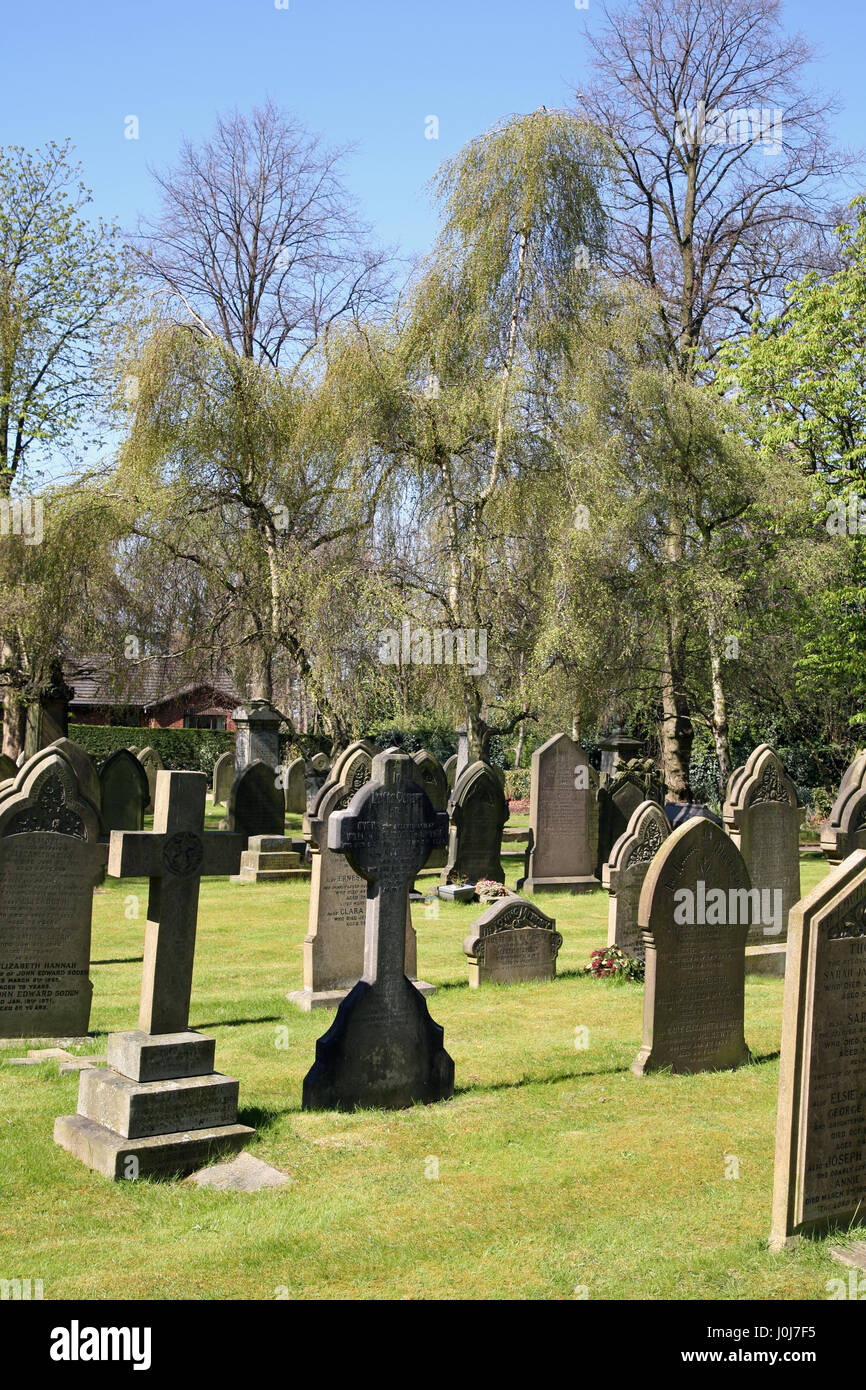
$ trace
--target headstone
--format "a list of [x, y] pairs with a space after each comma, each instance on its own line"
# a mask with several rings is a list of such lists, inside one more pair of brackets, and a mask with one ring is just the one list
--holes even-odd
[[[364, 974], [367, 897], [367, 882], [352, 869], [346, 855], [329, 848], [327, 841], [328, 826], [332, 813], [346, 809], [356, 793], [337, 782], [331, 785], [320, 800], [311, 828], [312, 846], [312, 872], [307, 935], [303, 945], [303, 989], [289, 993], [288, 1000], [307, 1012], [315, 1008], [336, 1007]], [[435, 987], [417, 979], [417, 943], [409, 905], [407, 901], [404, 967], [406, 975], [423, 994], [435, 993]]]
[[836, 867], [792, 909], [788, 930], [788, 962], [785, 980], [775, 1160], [771, 1247], [778, 1249], [804, 1236], [861, 1222], [866, 1204], [866, 850], [857, 850]]
[[[423, 749], [411, 756], [416, 768], [416, 779], [426, 792], [435, 810], [440, 811], [447, 810], [449, 795], [449, 787], [443, 767], [434, 756]], [[429, 870], [443, 867], [447, 859], [447, 847], [434, 847], [424, 868]]]
[[289, 763], [285, 769], [285, 808], [287, 813], [303, 815], [306, 809], [307, 802], [306, 797], [305, 762], [303, 758], [296, 758]]
[[556, 960], [562, 941], [554, 920], [543, 913], [532, 903], [514, 895], [496, 901], [475, 921], [463, 947], [469, 963], [469, 985], [474, 988], [485, 983], [503, 984], [554, 979], [556, 974]]
[[145, 771], [147, 777], [149, 796], [148, 807], [144, 808], [152, 810], [155, 804], [156, 781], [158, 772], [164, 769], [163, 760], [155, 748], [149, 746], [144, 748], [135, 755]]
[[460, 876], [473, 884], [484, 877], [501, 883], [505, 878], [501, 860], [501, 842], [503, 826], [508, 817], [508, 807], [501, 785], [489, 765], [479, 760], [465, 768], [455, 783], [450, 802], [451, 823], [447, 861], [441, 881], [446, 884]]
[[245, 844], [251, 836], [283, 836], [285, 829], [285, 808], [283, 791], [278, 786], [274, 767], [262, 761], [256, 761], [246, 766], [234, 779], [229, 796], [227, 817], [221, 828], [243, 835]]
[[355, 741], [337, 755], [329, 769], [329, 780], [340, 781], [342, 776], [342, 771], [346, 763], [358, 752], [365, 752], [371, 760], [376, 752], [375, 744], [366, 738]]
[[724, 824], [743, 855], [753, 888], [762, 894], [761, 921], [750, 928], [746, 950], [746, 972], [785, 975], [785, 945], [789, 912], [800, 897], [799, 829], [806, 812], [798, 805], [797, 791], [775, 752], [765, 743], [755, 751], [748, 761], [744, 777], [731, 778], [729, 785], [730, 795], [723, 807]]
[[93, 889], [105, 865], [106, 847], [98, 843], [99, 821], [97, 810], [82, 794], [73, 767], [61, 753], [49, 746], [21, 767], [0, 803], [0, 1037], [85, 1036], [88, 1031], [93, 986], [89, 978]]
[[449, 790], [453, 789], [454, 783], [456, 779], [457, 755], [453, 753], [443, 764], [443, 770], [445, 773]]
[[76, 773], [80, 789], [86, 799], [99, 809], [101, 808], [101, 784], [96, 767], [90, 756], [82, 746], [69, 738], [58, 738], [51, 746], [61, 752], [72, 765]]
[[113, 832], [109, 852], [109, 874], [116, 878], [149, 877], [150, 885], [138, 1030], [108, 1035], [108, 1066], [81, 1072], [77, 1114], [56, 1119], [54, 1140], [88, 1165], [111, 1179], [192, 1172], [219, 1153], [237, 1151], [255, 1131], [237, 1123], [238, 1082], [213, 1070], [215, 1041], [188, 1028], [200, 880], [203, 875], [226, 875], [238, 866], [242, 845], [241, 836], [203, 832], [207, 777], [201, 772], [163, 772], [158, 773], [153, 832]]
[[527, 871], [522, 887], [524, 892], [559, 891], [582, 893], [600, 887], [600, 881], [595, 875], [598, 843], [597, 780], [584, 752], [565, 732], [555, 736], [533, 752], [531, 766], [530, 819], [530, 846], [527, 858]]
[[443, 1045], [443, 1029], [431, 1020], [424, 997], [404, 975], [407, 898], [413, 881], [434, 845], [444, 843], [448, 830], [448, 814], [435, 811], [415, 778], [410, 757], [386, 752], [374, 758], [372, 779], [354, 796], [348, 808], [331, 814], [328, 829], [328, 848], [346, 854], [351, 865], [368, 883], [364, 974], [340, 1005], [330, 1030], [317, 1042], [315, 1063], [304, 1080], [303, 1108], [352, 1110], [361, 1107], [398, 1108], [445, 1099], [453, 1094], [454, 1066]]
[[212, 782], [214, 805], [222, 805], [227, 802], [234, 778], [234, 753], [230, 749], [217, 757], [214, 764]]
[[690, 818], [664, 840], [648, 868], [639, 903], [639, 922], [645, 938], [646, 964], [642, 1047], [631, 1069], [637, 1076], [664, 1068], [678, 1074], [735, 1068], [751, 1060], [744, 1036], [745, 944], [753, 911], [748, 872], [741, 854], [728, 836], [706, 817]]
[[608, 862], [614, 845], [625, 832], [635, 810], [646, 800], [654, 799], [634, 777], [626, 774], [614, 777], [598, 790], [598, 848], [596, 866], [596, 876], [602, 881], [604, 865]]
[[455, 731], [458, 742], [458, 747], [456, 756], [455, 773], [455, 783], [470, 762], [469, 739], [469, 732], [465, 725], [459, 728]]
[[645, 943], [638, 919], [640, 896], [650, 863], [670, 833], [669, 823], [660, 804], [646, 799], [636, 807], [623, 834], [614, 845], [603, 871], [603, 885], [610, 891], [607, 946], [617, 946], [628, 958], [645, 959]]
[[150, 799], [147, 776], [140, 762], [125, 748], [120, 748], [111, 753], [100, 768], [99, 775], [101, 790], [101, 817], [106, 832], [117, 830], [142, 830], [145, 809]]
[[234, 764], [235, 776], [239, 775], [247, 766], [259, 761], [264, 762], [274, 773], [279, 765], [279, 729], [283, 719], [267, 700], [252, 700], [248, 705], [239, 707], [231, 713], [236, 730]]
[[140, 746], [134, 745], [128, 746], [128, 751], [137, 757], [142, 750]]
[[348, 755], [342, 758], [339, 765], [339, 771], [332, 771], [332, 779], [339, 782], [354, 793], [370, 780], [373, 755], [365, 748], [357, 748]]
[[324, 753], [314, 754], [311, 760], [312, 767], [318, 774], [327, 774], [330, 769], [330, 763], [328, 757]]
[[843, 776], [837, 797], [821, 832], [821, 847], [830, 864], [840, 863], [855, 850], [866, 848], [866, 752], [859, 754], [852, 762]]

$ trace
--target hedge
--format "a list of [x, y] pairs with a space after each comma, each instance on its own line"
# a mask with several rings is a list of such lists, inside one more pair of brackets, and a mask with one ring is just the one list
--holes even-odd
[[217, 730], [191, 728], [177, 729], [150, 728], [139, 726], [106, 726], [69, 723], [69, 738], [80, 745], [99, 763], [117, 748], [139, 747], [154, 747], [168, 770], [201, 770], [211, 776], [216, 758], [226, 751], [234, 751], [235, 734]]

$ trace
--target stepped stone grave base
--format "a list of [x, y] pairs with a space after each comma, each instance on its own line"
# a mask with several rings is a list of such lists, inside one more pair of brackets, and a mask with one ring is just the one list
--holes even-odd
[[302, 858], [296, 847], [296, 841], [289, 837], [265, 835], [250, 836], [247, 850], [242, 852], [239, 873], [230, 877], [231, 883], [250, 883], [280, 881], [291, 879], [309, 879], [311, 869], [302, 862]]
[[745, 970], [747, 975], [766, 975], [784, 978], [786, 967], [787, 953], [785, 943], [773, 943], [775, 944], [747, 946], [745, 953]]
[[193, 1032], [153, 1035], [140, 1030], [108, 1036], [108, 1068], [81, 1071], [77, 1114], [56, 1119], [54, 1140], [102, 1175], [115, 1179], [183, 1173], [199, 1168], [220, 1154], [238, 1151], [255, 1131], [237, 1123], [238, 1081], [213, 1071], [215, 1040]]
[[[315, 1009], [326, 1008], [338, 1008], [343, 999], [350, 993], [349, 989], [342, 990], [316, 991], [302, 989], [288, 993], [285, 998], [304, 1012], [310, 1012]], [[436, 993], [437, 987], [425, 981], [414, 979], [410, 981], [423, 996], [428, 997]]]

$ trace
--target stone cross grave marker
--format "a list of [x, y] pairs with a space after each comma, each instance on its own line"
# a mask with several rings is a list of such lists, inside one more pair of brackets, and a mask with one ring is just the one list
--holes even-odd
[[866, 850], [857, 850], [836, 867], [791, 910], [788, 935], [788, 960], [785, 981], [770, 1248], [778, 1249], [795, 1243], [799, 1237], [862, 1221], [866, 1207]]
[[214, 1154], [240, 1148], [254, 1131], [236, 1123], [238, 1082], [213, 1070], [215, 1041], [188, 1028], [200, 880], [203, 875], [228, 875], [239, 866], [242, 836], [203, 831], [207, 778], [202, 772], [163, 772], [158, 773], [153, 832], [113, 832], [109, 849], [109, 874], [114, 877], [147, 877], [150, 883], [138, 1030], [108, 1036], [108, 1068], [82, 1071], [77, 1114], [56, 1120], [55, 1141], [105, 1176], [116, 1178], [189, 1171], [208, 1161]]
[[82, 794], [73, 766], [57, 749], [47, 747], [23, 765], [4, 792], [0, 806], [0, 1037], [81, 1036], [88, 1032], [93, 987], [89, 977], [93, 888], [105, 869], [106, 845], [98, 843], [99, 821], [97, 810]]
[[646, 800], [637, 806], [630, 819], [625, 832], [615, 843], [603, 871], [603, 884], [609, 890], [608, 946], [616, 946], [630, 958], [645, 959], [644, 936], [637, 922], [641, 891], [652, 860], [670, 834], [670, 825], [662, 808], [656, 801]]
[[747, 1063], [751, 1057], [744, 1038], [745, 944], [753, 911], [748, 870], [738, 849], [724, 831], [706, 817], [692, 817], [667, 837], [651, 862], [640, 896], [639, 919], [646, 945], [646, 975], [643, 1022], [643, 1044], [631, 1069], [637, 1075], [668, 1068], [675, 1073], [731, 1069]]
[[363, 976], [340, 1005], [330, 1030], [317, 1042], [315, 1062], [304, 1081], [303, 1102], [304, 1109], [402, 1108], [418, 1102], [428, 1103], [447, 1098], [453, 1093], [454, 1065], [443, 1045], [443, 1029], [431, 1020], [425, 999], [407, 978], [404, 969], [407, 901], [412, 882], [434, 845], [444, 843], [448, 829], [448, 813], [436, 812], [415, 778], [412, 760], [405, 754], [386, 752], [374, 758], [372, 779], [355, 795], [347, 809], [331, 815], [328, 828], [328, 848], [346, 854], [353, 869], [367, 881], [365, 960]]
[[[318, 801], [316, 814], [311, 821], [312, 870], [307, 933], [303, 945], [303, 989], [290, 992], [286, 998], [307, 1013], [315, 1008], [335, 1008], [363, 975], [365, 952], [367, 882], [354, 871], [346, 855], [328, 848], [327, 831], [331, 815], [347, 808], [355, 793], [341, 783], [329, 784]], [[417, 979], [417, 940], [412, 922], [410, 905], [407, 900], [405, 955], [405, 973], [420, 991], [428, 996], [435, 992], [435, 987]]]

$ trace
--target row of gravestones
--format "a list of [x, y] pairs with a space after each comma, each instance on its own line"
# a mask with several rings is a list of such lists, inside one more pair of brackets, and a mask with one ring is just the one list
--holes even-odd
[[[151, 883], [138, 1031], [110, 1036], [107, 1068], [82, 1072], [77, 1115], [58, 1118], [54, 1138], [86, 1163], [113, 1178], [182, 1171], [245, 1143], [253, 1131], [237, 1123], [238, 1082], [214, 1071], [214, 1042], [189, 1029], [189, 1009], [200, 876], [228, 872], [240, 861], [241, 835], [203, 832], [205, 780], [201, 773], [162, 773], [158, 778], [153, 832], [114, 832], [107, 869], [113, 877], [146, 875]], [[784, 1011], [772, 1236], [774, 1244], [855, 1219], [866, 1194], [866, 851], [854, 851], [791, 911]], [[426, 798], [409, 757], [388, 752], [375, 758], [373, 774], [345, 807], [328, 814], [326, 845], [367, 882], [367, 958], [364, 973], [341, 1002], [303, 1086], [305, 1108], [391, 1107], [443, 1099], [453, 1093], [453, 1064], [419, 990], [406, 976], [406, 903], [410, 885], [434, 847], [445, 844], [449, 818]], [[632, 1071], [727, 1069], [751, 1060], [744, 1036], [744, 951], [752, 903], [749, 870], [734, 840], [706, 817], [688, 821], [665, 836], [649, 862], [638, 908], [648, 956], [643, 1042]], [[49, 939], [56, 951], [56, 982], [83, 985], [69, 974], [75, 933], [89, 932], [90, 891], [104, 859], [95, 809], [82, 793], [73, 767], [61, 752], [49, 749], [33, 758], [0, 795], [0, 905], [3, 919], [0, 1000], [17, 991], [29, 1019], [50, 987], [44, 965]], [[16, 922], [30, 935], [8, 953]]]

